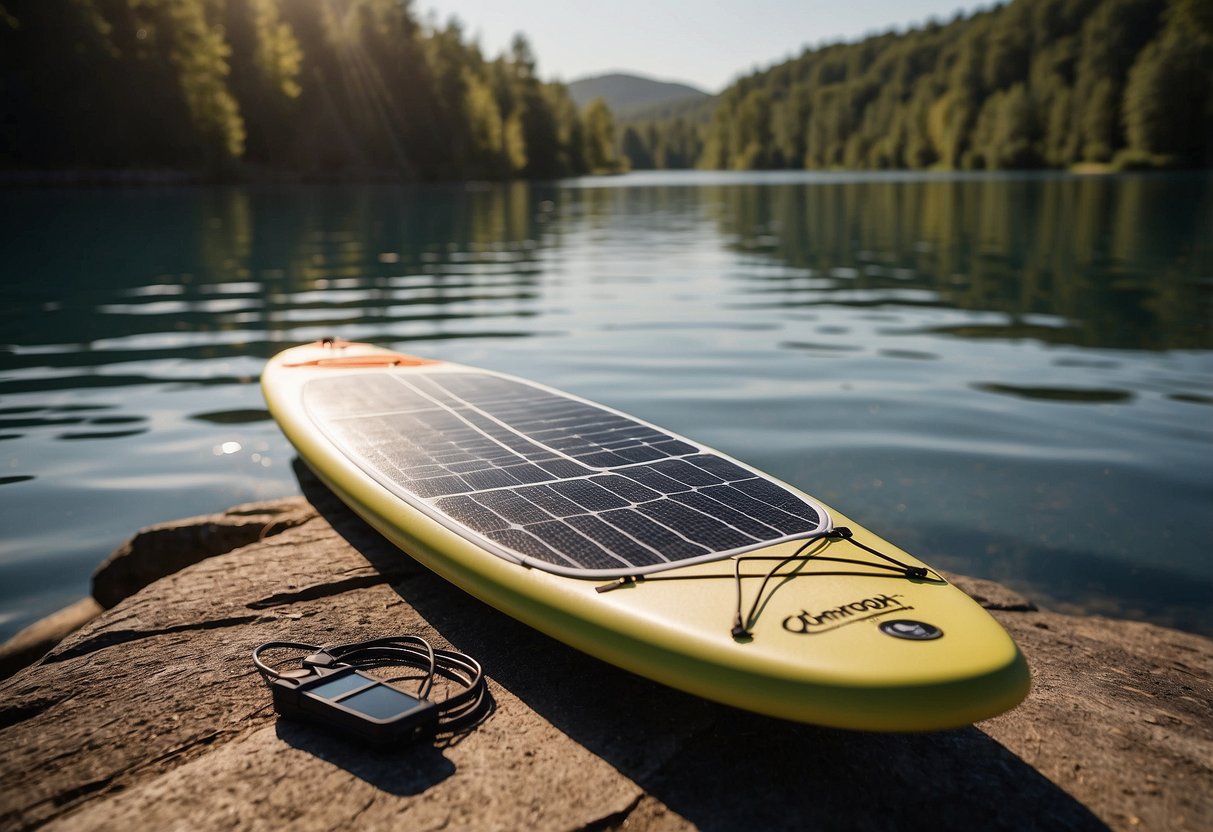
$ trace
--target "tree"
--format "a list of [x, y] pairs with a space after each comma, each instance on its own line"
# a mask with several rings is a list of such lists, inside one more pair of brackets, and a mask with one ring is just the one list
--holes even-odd
[[[499, 176], [511, 167], [505, 145], [503, 124], [500, 110], [489, 86], [481, 77], [469, 70], [465, 70], [464, 85], [467, 93], [463, 103], [468, 126], [469, 152], [472, 175], [490, 178]], [[520, 169], [526, 164], [524, 159], [522, 163], [516, 166]]]
[[1112, 79], [1103, 78], [1096, 83], [1082, 106], [1082, 158], [1097, 162], [1109, 161], [1118, 142], [1120, 128], [1119, 121], [1117, 87]]
[[1175, 24], [1144, 48], [1130, 71], [1124, 96], [1123, 124], [1129, 147], [1137, 159], [1163, 165], [1197, 165], [1209, 162], [1209, 137], [1212, 129], [1209, 104], [1213, 94], [1210, 68], [1213, 64], [1213, 50], [1191, 35], [1189, 29]]
[[522, 110], [516, 109], [505, 122], [504, 131], [504, 154], [507, 164], [507, 175], [519, 175], [526, 169], [529, 160], [522, 117]]
[[596, 98], [587, 105], [583, 115], [584, 129], [584, 155], [588, 170], [592, 173], [611, 173], [619, 170], [620, 163], [615, 151], [616, 146], [613, 117], [610, 110], [601, 98]]
[[998, 104], [991, 145], [987, 154], [987, 165], [996, 168], [1029, 168], [1039, 166], [1041, 159], [1036, 140], [1037, 136], [1035, 113], [1024, 84], [1018, 83], [996, 97]]
[[731, 167], [738, 169], [759, 169], [767, 166], [768, 158], [771, 145], [771, 98], [764, 90], [754, 89], [749, 92], [742, 101], [733, 122], [730, 140]]
[[635, 170], [650, 169], [654, 167], [653, 153], [642, 137], [640, 132], [634, 125], [628, 125], [623, 132], [621, 142], [621, 152], [626, 159], [629, 167]]

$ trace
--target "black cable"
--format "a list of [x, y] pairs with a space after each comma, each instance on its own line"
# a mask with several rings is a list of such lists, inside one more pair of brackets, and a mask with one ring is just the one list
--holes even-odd
[[[426, 703], [436, 676], [441, 676], [459, 684], [462, 689], [439, 702], [432, 703], [438, 712], [437, 729], [439, 733], [454, 735], [471, 730], [492, 713], [493, 706], [481, 665], [473, 658], [457, 651], [435, 648], [424, 638], [410, 634], [342, 644], [319, 645], [291, 642], [266, 642], [252, 652], [253, 663], [268, 685], [278, 680], [307, 680], [320, 677], [343, 668], [366, 669], [399, 666], [416, 668], [422, 671], [415, 698]], [[265, 651], [283, 649], [306, 652], [297, 670], [281, 671], [267, 664], [261, 657]]]

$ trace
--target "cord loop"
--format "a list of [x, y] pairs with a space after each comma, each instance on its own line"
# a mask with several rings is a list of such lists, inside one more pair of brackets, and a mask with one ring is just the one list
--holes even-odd
[[423, 671], [417, 694], [418, 699], [425, 700], [431, 692], [435, 676], [440, 676], [458, 683], [463, 689], [436, 703], [439, 713], [439, 730], [453, 735], [467, 731], [478, 725], [492, 713], [494, 706], [481, 665], [473, 658], [457, 651], [435, 648], [424, 638], [412, 635], [401, 635], [342, 644], [320, 645], [281, 641], [266, 642], [252, 651], [252, 662], [267, 684], [274, 680], [300, 680], [299, 670], [279, 671], [260, 658], [265, 651], [279, 649], [300, 651], [306, 654], [300, 661], [300, 669], [316, 670], [349, 667], [362, 669], [397, 666], [413, 667]]

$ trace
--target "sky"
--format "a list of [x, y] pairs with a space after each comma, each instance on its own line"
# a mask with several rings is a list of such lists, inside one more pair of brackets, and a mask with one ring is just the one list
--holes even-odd
[[799, 54], [803, 48], [837, 40], [856, 40], [867, 34], [924, 23], [933, 16], [945, 23], [958, 11], [989, 7], [992, 3], [961, 0], [705, 0], [609, 0], [602, 2], [563, 0], [414, 0], [413, 7], [423, 18], [433, 11], [441, 22], [454, 15], [463, 23], [465, 35], [477, 40], [489, 58], [506, 49], [515, 32], [523, 32], [529, 40], [542, 78], [565, 81], [622, 70], [665, 80], [682, 81], [714, 93], [724, 88], [732, 79]]

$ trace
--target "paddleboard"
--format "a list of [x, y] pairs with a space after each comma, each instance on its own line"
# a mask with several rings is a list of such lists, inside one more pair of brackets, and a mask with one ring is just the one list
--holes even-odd
[[1029, 668], [1013, 640], [985, 610], [921, 561], [794, 487], [700, 443], [605, 406], [506, 374], [411, 356], [365, 344], [328, 340], [285, 350], [269, 361], [261, 381], [270, 411], [303, 460], [350, 507], [407, 554], [464, 590], [516, 619], [593, 656], [664, 684], [729, 705], [799, 722], [875, 731], [922, 731], [965, 725], [1012, 708], [1028, 694]]

